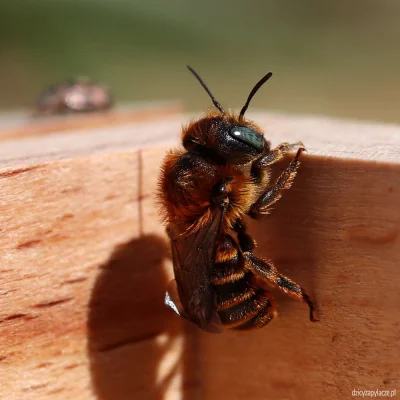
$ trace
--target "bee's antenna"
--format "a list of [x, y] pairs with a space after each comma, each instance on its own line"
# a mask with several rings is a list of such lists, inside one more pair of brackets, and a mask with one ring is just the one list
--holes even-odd
[[197, 79], [206, 91], [212, 100], [212, 101], [214, 105], [221, 113], [225, 114], [225, 111], [220, 104], [214, 97], [209, 89], [201, 78], [198, 74], [194, 69], [187, 65], [187, 67], [193, 74]]
[[239, 116], [239, 121], [241, 121], [252, 99], [256, 93], [261, 87], [272, 75], [272, 73], [270, 72], [264, 76], [254, 87], [250, 93], [247, 100], [245, 104], [241, 110]]

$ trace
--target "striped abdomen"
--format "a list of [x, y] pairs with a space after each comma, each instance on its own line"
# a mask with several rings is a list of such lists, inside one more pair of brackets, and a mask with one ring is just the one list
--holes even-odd
[[238, 246], [231, 236], [227, 235], [221, 241], [217, 250], [213, 276], [213, 283], [216, 294], [217, 302], [217, 308], [220, 319], [224, 326], [228, 328], [241, 329], [250, 329], [262, 327], [270, 321], [275, 316], [275, 311], [268, 296], [268, 293], [264, 288], [258, 287], [252, 273], [245, 268], [245, 261], [243, 256], [238, 250]]

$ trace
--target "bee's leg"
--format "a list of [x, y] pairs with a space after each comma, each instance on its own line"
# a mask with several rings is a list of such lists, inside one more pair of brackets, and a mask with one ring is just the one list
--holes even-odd
[[305, 302], [309, 306], [310, 312], [310, 321], [317, 321], [313, 315], [314, 310], [314, 306], [310, 298], [302, 288], [298, 284], [281, 274], [272, 263], [273, 262], [263, 260], [255, 256], [252, 252], [255, 247], [255, 241], [247, 234], [245, 225], [239, 219], [235, 224], [239, 246], [246, 260], [245, 267], [251, 271], [255, 277], [280, 289], [292, 297]]
[[287, 277], [281, 274], [271, 262], [258, 258], [249, 251], [245, 255], [247, 261], [246, 265], [249, 270], [253, 273], [255, 277], [271, 284], [284, 292], [294, 298], [304, 302], [308, 305], [310, 312], [310, 321], [318, 321], [314, 316], [314, 306], [308, 294], [298, 284]]
[[261, 214], [268, 214], [270, 206], [281, 198], [283, 189], [289, 189], [292, 185], [297, 172], [297, 170], [300, 164], [299, 157], [301, 153], [305, 150], [303, 147], [300, 147], [297, 152], [295, 158], [291, 161], [289, 165], [282, 173], [274, 184], [268, 188], [250, 208], [249, 215], [254, 218]]
[[267, 167], [279, 161], [291, 150], [297, 147], [304, 148], [302, 142], [293, 143], [291, 144], [286, 142], [281, 144], [274, 149], [269, 152], [253, 162], [251, 169], [251, 174], [254, 179], [256, 183], [261, 183], [265, 180], [263, 175], [267, 175], [269, 178], [269, 170]]
[[230, 189], [230, 182], [232, 182], [233, 178], [232, 176], [225, 176], [213, 187], [211, 195], [211, 200], [213, 204], [220, 205], [224, 204], [228, 196]]

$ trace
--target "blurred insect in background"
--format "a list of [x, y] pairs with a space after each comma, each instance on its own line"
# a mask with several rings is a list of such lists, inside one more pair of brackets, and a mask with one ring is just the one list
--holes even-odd
[[85, 78], [79, 78], [75, 79], [69, 79], [52, 85], [41, 94], [36, 103], [35, 111], [35, 115], [53, 115], [76, 113], [92, 112], [106, 110], [113, 106], [111, 94], [108, 88], [89, 79]]
[[[272, 320], [277, 312], [269, 287], [274, 287], [309, 305], [310, 321], [316, 321], [313, 314], [314, 306], [309, 297], [299, 285], [279, 272], [271, 261], [254, 255], [255, 242], [247, 233], [242, 218], [246, 214], [254, 218], [269, 213], [271, 205], [281, 198], [284, 190], [290, 189], [300, 164], [299, 157], [305, 149], [301, 143], [291, 144], [285, 142], [272, 150], [260, 127], [245, 118], [245, 113], [255, 93], [273, 75], [269, 72], [256, 84], [238, 115], [225, 111], [196, 72], [188, 67], [209, 95], [217, 111], [210, 111], [205, 117], [191, 123], [182, 133], [183, 150], [171, 150], [165, 158], [161, 172], [158, 195], [171, 244], [175, 280], [170, 282], [164, 302], [177, 313], [208, 332], [220, 332], [223, 327], [244, 330], [262, 327]], [[275, 182], [270, 182], [270, 166], [280, 160], [293, 148], [298, 148], [296, 155]]]

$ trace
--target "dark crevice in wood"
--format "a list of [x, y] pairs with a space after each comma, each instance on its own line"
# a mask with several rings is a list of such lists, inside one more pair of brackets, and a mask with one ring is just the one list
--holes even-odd
[[19, 174], [37, 169], [43, 167], [40, 165], [33, 165], [31, 166], [30, 166], [22, 168], [18, 168], [10, 170], [6, 170], [6, 171], [0, 173], [0, 178], [7, 177], [15, 176]]
[[61, 299], [59, 300], [42, 303], [37, 304], [32, 307], [36, 308], [42, 308], [51, 307], [68, 302], [72, 300], [74, 298], [70, 297], [69, 298]]
[[66, 285], [78, 283], [86, 281], [89, 278], [85, 277], [78, 277], [80, 278], [75, 278], [67, 280], [61, 283], [61, 285]]
[[78, 367], [83, 365], [83, 363], [73, 363], [75, 364], [71, 364], [64, 367], [65, 370], [70, 370]]
[[39, 369], [45, 368], [50, 366], [53, 364], [50, 362], [44, 362], [42, 363], [37, 365], [36, 368]]
[[12, 320], [19, 319], [27, 317], [28, 314], [22, 313], [16, 313], [18, 314], [13, 314], [5, 317], [1, 319], [0, 318], [0, 323], [3, 322]]
[[20, 249], [32, 247], [37, 244], [41, 242], [43, 240], [39, 239], [34, 239], [27, 241], [20, 244], [15, 248]]

